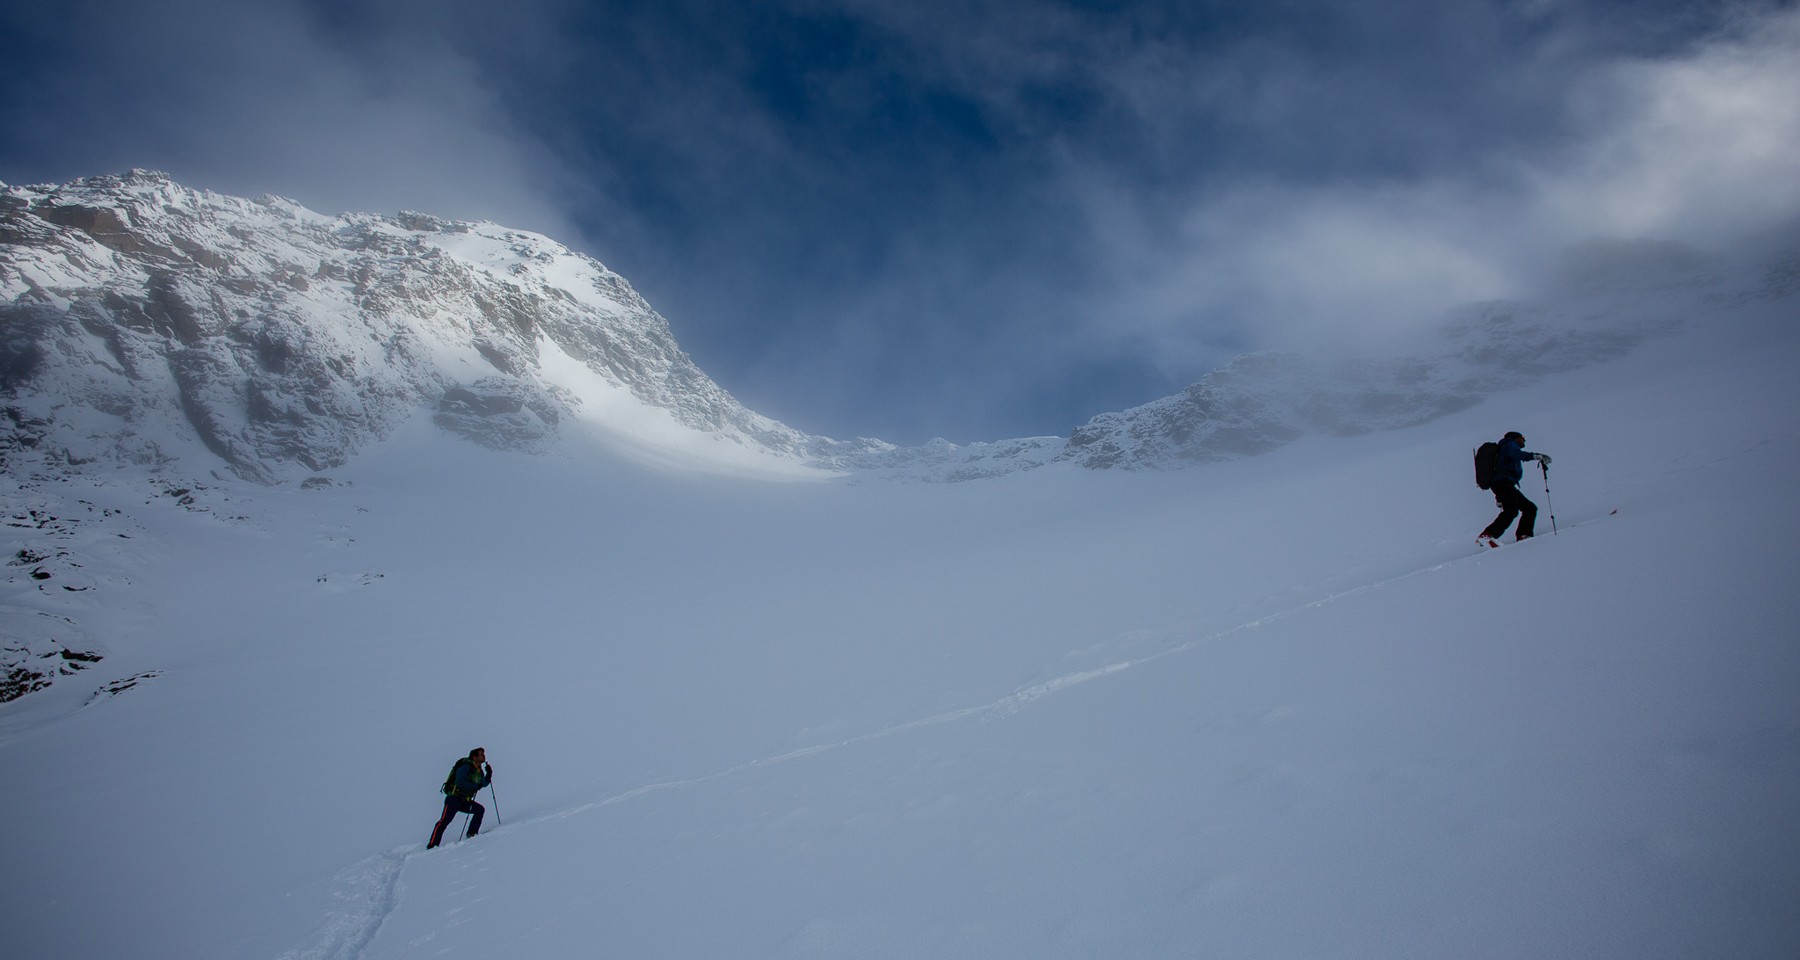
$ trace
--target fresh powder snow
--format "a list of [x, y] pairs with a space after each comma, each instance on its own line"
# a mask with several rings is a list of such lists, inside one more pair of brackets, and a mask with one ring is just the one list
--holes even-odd
[[[43, 556], [51, 529], [71, 561], [8, 582], [8, 603], [53, 616], [91, 589], [106, 599], [81, 620], [104, 660], [0, 709], [0, 764], [6, 771], [5, 955], [22, 958], [977, 958], [1792, 958], [1800, 952], [1800, 519], [1792, 491], [1800, 470], [1799, 328], [1789, 298], [1714, 304], [1626, 356], [1547, 379], [1422, 425], [1352, 437], [1309, 437], [1260, 456], [1168, 472], [1091, 471], [1065, 462], [969, 483], [772, 482], [570, 442], [549, 456], [481, 449], [418, 420], [309, 489], [218, 478], [178, 488], [111, 475], [8, 484], [7, 556]], [[1521, 488], [1542, 507], [1537, 540], [1489, 551], [1473, 539], [1496, 509], [1471, 480], [1469, 449], [1513, 428], [1556, 462]], [[424, 851], [449, 765], [479, 745], [496, 768], [482, 835]]]

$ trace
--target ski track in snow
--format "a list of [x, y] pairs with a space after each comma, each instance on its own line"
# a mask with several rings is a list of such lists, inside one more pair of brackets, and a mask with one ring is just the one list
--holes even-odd
[[411, 847], [401, 847], [362, 860], [341, 872], [333, 881], [338, 888], [337, 898], [346, 905], [326, 920], [315, 944], [308, 948], [291, 950], [281, 955], [279, 960], [356, 960], [373, 940], [387, 918], [398, 906], [401, 886], [400, 877], [407, 860], [419, 851]]
[[[740, 764], [698, 777], [647, 784], [615, 795], [553, 813], [514, 822], [509, 828], [526, 827], [571, 817], [653, 794], [716, 782], [753, 770], [794, 761], [930, 727], [975, 718], [998, 718], [1015, 714], [1044, 698], [1082, 684], [1214, 644], [1284, 619], [1407, 580], [1488, 557], [1494, 551], [1471, 542], [1468, 550], [1441, 561], [1320, 597], [1198, 638], [1178, 641], [1154, 653], [1056, 677], [984, 704], [947, 711], [832, 742], [813, 745]], [[314, 946], [283, 953], [278, 960], [359, 960], [401, 901], [402, 875], [409, 860], [427, 851], [413, 844], [366, 858], [343, 871], [334, 880], [338, 899], [347, 906], [326, 920]], [[1129, 632], [1125, 636], [1139, 640], [1146, 635], [1178, 633], [1176, 628]], [[1605, 519], [1610, 513], [1562, 524], [1572, 530]], [[514, 942], [558, 921], [554, 917], [515, 938]], [[1439, 545], [1448, 548], [1453, 541], [1441, 541]]]

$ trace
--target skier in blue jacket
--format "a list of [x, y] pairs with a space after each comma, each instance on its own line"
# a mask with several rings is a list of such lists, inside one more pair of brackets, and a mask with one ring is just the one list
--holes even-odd
[[1519, 521], [1514, 540], [1520, 541], [1533, 537], [1537, 506], [1519, 492], [1518, 487], [1522, 480], [1524, 462], [1536, 461], [1547, 467], [1552, 459], [1546, 454], [1524, 451], [1525, 437], [1517, 431], [1510, 431], [1503, 436], [1494, 459], [1490, 488], [1501, 511], [1494, 521], [1478, 536], [1478, 541], [1493, 547], [1517, 517]]
[[473, 836], [479, 833], [485, 809], [474, 797], [492, 781], [493, 768], [485, 762], [485, 749], [476, 747], [467, 757], [457, 761], [445, 786], [446, 796], [442, 815], [433, 830], [426, 849], [436, 848], [441, 842], [445, 829], [458, 813], [468, 813], [471, 817], [466, 835]]

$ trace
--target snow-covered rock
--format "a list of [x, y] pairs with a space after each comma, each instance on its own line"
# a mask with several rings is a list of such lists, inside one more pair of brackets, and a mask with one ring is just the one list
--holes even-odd
[[876, 439], [842, 441], [808, 434], [745, 408], [683, 353], [666, 322], [618, 273], [545, 237], [492, 224], [448, 221], [424, 214], [324, 216], [281, 198], [242, 199], [188, 189], [160, 173], [136, 171], [53, 186], [0, 186], [0, 450], [66, 469], [98, 464], [182, 465], [187, 475], [203, 475], [220, 460], [237, 476], [268, 483], [307, 478], [338, 467], [422, 413], [444, 430], [497, 449], [542, 453], [564, 442], [572, 426], [652, 462], [711, 465], [769, 475], [955, 481], [989, 478], [1063, 462], [1096, 469], [1170, 469], [1264, 453], [1306, 435], [1350, 436], [1425, 423], [1555, 373], [1618, 357], [1650, 336], [1672, 329], [1699, 299], [1783, 296], [1793, 293], [1793, 255], [1753, 274], [1728, 275], [1696, 252], [1669, 243], [1594, 243], [1570, 253], [1560, 287], [1549, 300], [1472, 304], [1432, 329], [1358, 359], [1269, 352], [1238, 357], [1177, 394], [1075, 425], [1067, 436], [902, 447]]
[[152, 463], [183, 456], [185, 441], [197, 441], [240, 476], [270, 483], [331, 469], [424, 409], [444, 428], [494, 448], [542, 451], [589, 400], [545, 378], [539, 356], [545, 348], [572, 358], [643, 406], [665, 412], [672, 428], [698, 432], [769, 458], [802, 461], [864, 448], [810, 436], [748, 410], [697, 368], [675, 341], [666, 322], [616, 272], [545, 237], [486, 223], [450, 222], [422, 214], [322, 216], [283, 198], [241, 199], [185, 188], [159, 172], [135, 171], [62, 185], [0, 189], [0, 387], [19, 416], [42, 421], [41, 449], [65, 460]]

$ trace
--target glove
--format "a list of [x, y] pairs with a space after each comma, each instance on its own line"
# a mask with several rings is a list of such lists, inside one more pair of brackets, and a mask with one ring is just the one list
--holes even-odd
[[1534, 455], [1536, 460], [1547, 467], [1551, 464], [1551, 458], [1548, 454], [1539, 453]]
[[493, 768], [491, 764], [485, 764], [485, 770], [486, 776], [491, 780], [493, 776]]

